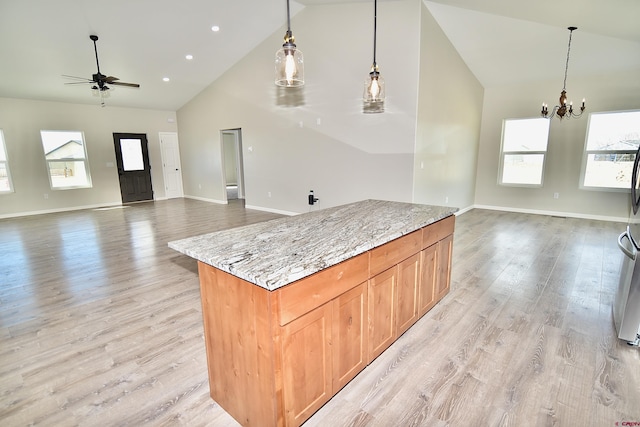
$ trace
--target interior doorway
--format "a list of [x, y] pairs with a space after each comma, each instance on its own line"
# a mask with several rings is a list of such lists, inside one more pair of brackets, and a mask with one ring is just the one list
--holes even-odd
[[244, 199], [244, 183], [243, 168], [242, 145], [241, 129], [229, 129], [221, 131], [222, 149], [223, 182], [226, 190], [226, 196], [227, 200]]
[[153, 200], [153, 194], [150, 165], [148, 151], [148, 143], [146, 134], [120, 133], [113, 133], [116, 158], [121, 191], [122, 201], [124, 203]]

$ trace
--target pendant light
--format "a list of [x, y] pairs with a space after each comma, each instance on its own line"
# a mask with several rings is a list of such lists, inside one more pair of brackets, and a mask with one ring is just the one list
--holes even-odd
[[301, 51], [296, 48], [295, 39], [291, 31], [290, 24], [290, 11], [289, 0], [287, 0], [287, 30], [284, 37], [284, 43], [281, 48], [276, 52], [275, 63], [275, 85], [283, 87], [300, 87], [304, 85], [304, 70], [303, 55]]
[[545, 103], [542, 104], [541, 116], [547, 119], [547, 117], [552, 118], [556, 116], [560, 119], [573, 117], [577, 118], [581, 116], [585, 109], [585, 99], [583, 98], [579, 113], [574, 113], [572, 101], [567, 106], [566, 83], [568, 70], [570, 50], [571, 44], [572, 32], [578, 28], [573, 26], [567, 28], [570, 32], [567, 54], [563, 87], [559, 99], [559, 105], [556, 105], [553, 109], [550, 117], [547, 104]]
[[374, 27], [373, 50], [373, 63], [368, 76], [365, 81], [365, 86], [363, 98], [365, 105], [365, 112], [381, 112], [384, 110], [385, 90], [385, 85], [384, 80], [380, 74], [376, 59], [376, 47], [377, 25], [377, 0], [374, 0]]

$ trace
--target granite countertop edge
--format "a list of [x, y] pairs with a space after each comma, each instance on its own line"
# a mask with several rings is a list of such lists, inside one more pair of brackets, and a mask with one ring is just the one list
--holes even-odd
[[294, 216], [281, 218], [169, 242], [170, 248], [268, 290], [272, 291], [347, 260], [454, 214], [458, 209], [454, 207], [437, 206], [375, 200], [362, 201]]

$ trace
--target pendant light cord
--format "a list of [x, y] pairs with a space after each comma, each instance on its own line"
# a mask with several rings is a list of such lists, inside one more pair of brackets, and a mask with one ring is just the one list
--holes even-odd
[[374, 33], [373, 54], [373, 63], [374, 69], [376, 66], [376, 43], [377, 23], [377, 0], [374, 0]]
[[291, 35], [290, 20], [290, 9], [289, 0], [287, 0], [287, 27], [288, 31], [287, 32], [290, 38]]

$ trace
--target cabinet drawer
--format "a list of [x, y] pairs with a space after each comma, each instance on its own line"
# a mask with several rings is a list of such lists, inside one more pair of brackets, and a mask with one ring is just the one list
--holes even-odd
[[424, 249], [443, 239], [454, 232], [455, 220], [455, 216], [452, 215], [423, 228], [422, 231], [422, 245], [421, 249]]
[[279, 300], [279, 324], [283, 326], [302, 315], [331, 300], [358, 285], [368, 280], [368, 254], [364, 253], [341, 263], [290, 284], [275, 291]]
[[421, 250], [422, 233], [421, 229], [391, 241], [370, 251], [370, 278], [406, 259]]

